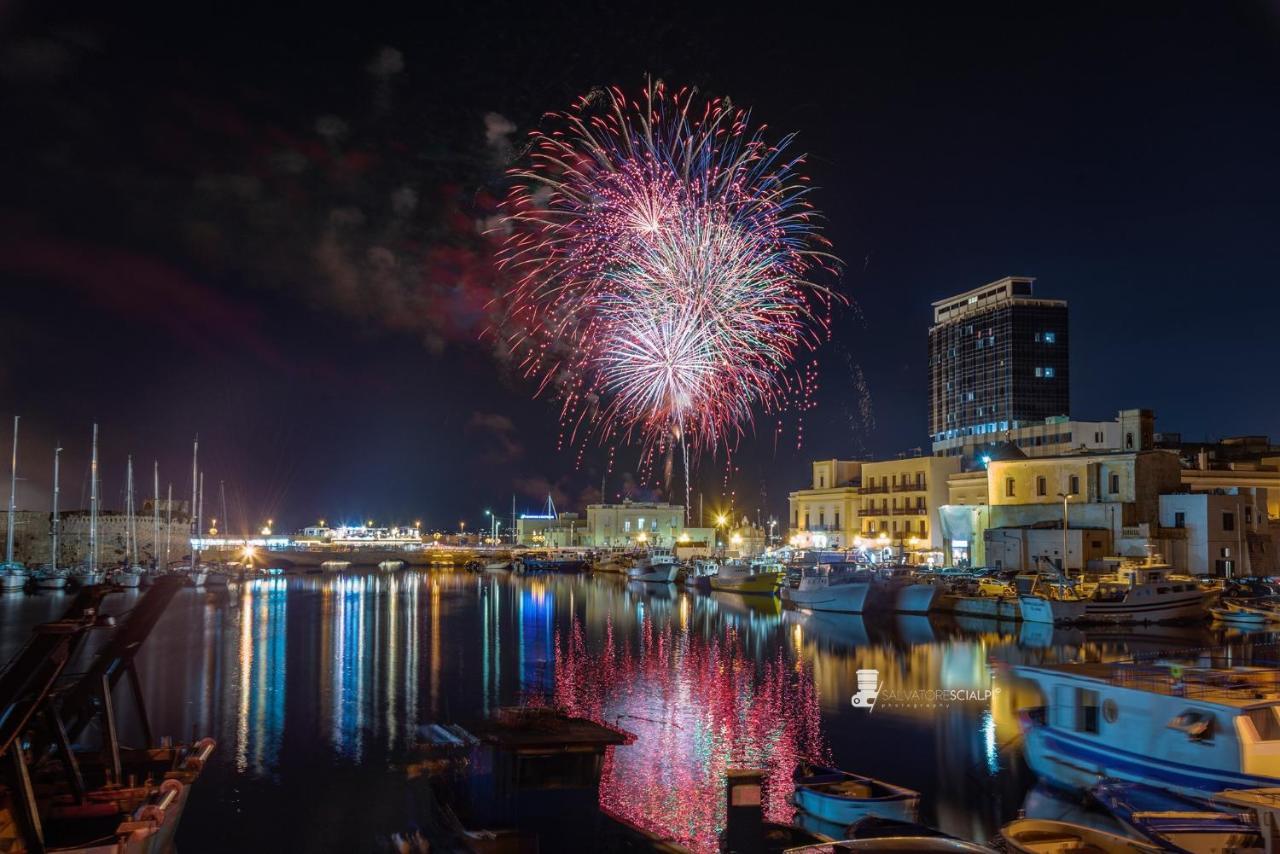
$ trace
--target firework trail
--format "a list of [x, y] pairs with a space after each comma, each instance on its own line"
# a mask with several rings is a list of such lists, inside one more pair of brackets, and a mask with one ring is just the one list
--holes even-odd
[[559, 398], [571, 441], [589, 434], [669, 452], [679, 445], [688, 486], [689, 455], [731, 444], [750, 426], [755, 408], [779, 412], [794, 395], [796, 358], [825, 338], [832, 293], [812, 279], [836, 266], [808, 201], [809, 187], [797, 170], [803, 158], [784, 155], [792, 137], [771, 145], [751, 126], [749, 113], [721, 99], [701, 100], [690, 89], [669, 94], [661, 82], [648, 85], [637, 102], [616, 89], [586, 95], [567, 113], [551, 115], [532, 136], [527, 164], [512, 170], [513, 185], [505, 204], [506, 239], [499, 258], [511, 275], [503, 337], [521, 370]]

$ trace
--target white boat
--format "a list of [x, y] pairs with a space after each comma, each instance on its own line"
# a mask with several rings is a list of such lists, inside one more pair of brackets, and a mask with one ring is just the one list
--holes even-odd
[[716, 561], [705, 559], [696, 559], [686, 566], [683, 582], [685, 587], [706, 590], [710, 590], [710, 581], [718, 572], [719, 566]]
[[1223, 599], [1219, 606], [1210, 608], [1210, 612], [1217, 620], [1238, 625], [1261, 626], [1280, 621], [1280, 612], [1272, 601], [1241, 599]]
[[493, 561], [484, 564], [483, 568], [485, 572], [493, 573], [510, 571], [511, 567], [511, 560], [505, 561]]
[[193, 568], [186, 571], [187, 576], [191, 585], [195, 587], [203, 587], [208, 579], [209, 573], [208, 567], [203, 564], [200, 564]]
[[933, 609], [941, 588], [939, 584], [918, 581], [902, 587], [898, 590], [895, 605], [895, 610], [902, 613], [915, 614], [927, 614]]
[[405, 561], [396, 559], [390, 559], [379, 562], [378, 568], [383, 571], [396, 571], [404, 568], [405, 564]]
[[[7, 518], [7, 528], [5, 558], [4, 563], [0, 565], [0, 591], [22, 590], [29, 580], [29, 576], [24, 566], [14, 559], [14, 542], [16, 507], [16, 471], [18, 440], [20, 417], [15, 415], [13, 423], [13, 452], [11, 460], [11, 479]], [[57, 464], [55, 455], [55, 473]], [[56, 533], [54, 542], [56, 545]]]
[[30, 579], [30, 575], [21, 564], [15, 563], [0, 566], [0, 592], [22, 591]]
[[102, 584], [106, 581], [106, 573], [95, 568], [86, 566], [68, 571], [68, 580], [82, 587], [89, 586], [94, 586]]
[[1028, 573], [1016, 576], [1013, 583], [1018, 599], [1019, 617], [1025, 622], [1053, 625], [1068, 625], [1084, 620], [1087, 598], [1081, 595], [1076, 584], [1056, 573], [1051, 575]]
[[1024, 738], [1024, 753], [1031, 769], [1043, 779], [1065, 789], [1088, 790], [1105, 778], [1135, 782], [1199, 797], [1226, 789], [1255, 788], [1280, 785], [1280, 671], [1274, 668], [1189, 666], [1168, 662], [1149, 663], [1087, 663], [1013, 667], [1013, 674], [1037, 684], [1043, 704], [1018, 711]]
[[780, 565], [763, 564], [755, 565], [734, 559], [720, 565], [715, 575], [710, 578], [711, 590], [744, 594], [776, 596], [785, 574]]
[[1147, 842], [1082, 825], [1063, 821], [1040, 819], [1018, 819], [1004, 826], [1000, 834], [1006, 850], [1023, 854], [1068, 854], [1073, 851], [1088, 854], [1155, 854], [1164, 850]]
[[667, 584], [675, 581], [679, 568], [675, 555], [670, 549], [654, 547], [626, 570], [629, 580]]
[[111, 579], [116, 586], [123, 588], [131, 589], [140, 587], [145, 573], [142, 567], [136, 565], [127, 569], [121, 569], [116, 571]]
[[918, 818], [919, 793], [890, 783], [825, 766], [810, 766], [806, 764], [796, 771], [793, 803], [797, 808], [825, 822], [845, 827], [868, 815], [894, 820], [913, 822]]
[[231, 573], [228, 569], [212, 569], [208, 573], [205, 580], [205, 585], [209, 587], [227, 587], [231, 579]]
[[68, 574], [67, 570], [46, 566], [35, 571], [32, 576], [35, 587], [39, 589], [64, 589], [68, 583]]
[[322, 571], [326, 573], [337, 572], [348, 569], [351, 565], [351, 561], [333, 560], [326, 560], [320, 564]]
[[823, 611], [847, 613], [862, 613], [871, 587], [871, 581], [846, 572], [835, 573], [827, 564], [819, 564], [803, 569], [798, 586], [784, 588], [781, 594], [784, 600], [797, 608], [814, 611]]
[[1114, 781], [1106, 781], [1090, 791], [1091, 801], [1102, 807], [1128, 830], [1160, 846], [1162, 850], [1208, 854], [1219, 852], [1262, 852], [1263, 844], [1256, 817], [1249, 811], [1227, 811], [1202, 798], [1194, 798], [1139, 784]]
[[1205, 589], [1192, 577], [1174, 573], [1169, 565], [1160, 562], [1154, 552], [1151, 546], [1145, 562], [1131, 562], [1120, 565], [1115, 574], [1100, 581], [1087, 602], [1083, 622], [1169, 622], [1202, 619], [1219, 594], [1217, 590]]

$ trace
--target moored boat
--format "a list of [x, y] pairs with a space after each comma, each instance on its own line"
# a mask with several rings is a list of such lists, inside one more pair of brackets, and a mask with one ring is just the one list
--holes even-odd
[[914, 614], [927, 614], [933, 609], [941, 588], [938, 584], [928, 581], [917, 581], [902, 587], [898, 590], [895, 605], [895, 610], [901, 613]]
[[1000, 837], [1006, 850], [1023, 854], [1067, 854], [1071, 852], [1087, 852], [1091, 854], [1155, 854], [1163, 849], [1150, 843], [1079, 824], [1062, 821], [1024, 818], [1009, 823], [1001, 829]]
[[670, 549], [655, 547], [626, 570], [629, 580], [659, 583], [671, 583], [675, 581], [679, 566], [673, 553]]
[[1196, 797], [1226, 789], [1253, 788], [1280, 785], [1280, 671], [1273, 668], [1192, 666], [1169, 662], [1151, 663], [1088, 663], [1014, 667], [1012, 673], [1037, 685], [1044, 704], [1019, 710], [1027, 763], [1041, 778], [1063, 788], [1086, 791], [1105, 778], [1140, 783]]
[[782, 598], [794, 607], [807, 610], [849, 613], [862, 613], [871, 587], [871, 581], [849, 571], [836, 572], [828, 565], [821, 564], [804, 568], [797, 587], [783, 587]]
[[39, 589], [63, 589], [67, 586], [69, 573], [64, 569], [57, 568], [50, 566], [45, 566], [36, 570], [32, 575], [33, 585]]
[[736, 560], [723, 563], [718, 569], [716, 574], [710, 578], [711, 590], [743, 594], [775, 596], [782, 581], [783, 573], [781, 569], [769, 568], [765, 565], [759, 567]]
[[712, 577], [716, 575], [719, 567], [715, 560], [697, 559], [685, 567], [683, 581], [684, 587], [706, 591], [711, 589], [710, 583]]
[[1105, 780], [1090, 792], [1093, 799], [1124, 826], [1167, 851], [1184, 852], [1188, 854], [1209, 854], [1213, 852], [1262, 850], [1263, 844], [1256, 818], [1250, 812], [1228, 812], [1203, 800], [1139, 784]]
[[509, 571], [512, 565], [510, 560], [504, 561], [494, 561], [488, 562], [483, 565], [483, 571], [492, 573]]
[[30, 574], [21, 564], [16, 563], [0, 565], [0, 592], [23, 590], [30, 580]]
[[114, 584], [122, 588], [140, 588], [146, 571], [140, 566], [135, 565], [131, 567], [123, 569], [119, 569], [112, 575], [111, 580]]
[[405, 561], [396, 559], [387, 559], [378, 563], [378, 568], [383, 571], [397, 571], [402, 569], [406, 566]]
[[341, 560], [327, 560], [321, 562], [320, 566], [322, 571], [326, 573], [330, 573], [344, 571], [350, 568], [352, 562]]
[[1114, 574], [1100, 581], [1087, 601], [1083, 622], [1169, 622], [1201, 620], [1220, 594], [1217, 590], [1204, 588], [1192, 577], [1174, 573], [1170, 566], [1159, 561], [1152, 546], [1145, 561], [1121, 564]]
[[796, 771], [793, 801], [797, 808], [823, 821], [842, 826], [847, 826], [869, 815], [903, 821], [915, 821], [918, 815], [919, 793], [896, 785], [833, 768], [804, 764]]

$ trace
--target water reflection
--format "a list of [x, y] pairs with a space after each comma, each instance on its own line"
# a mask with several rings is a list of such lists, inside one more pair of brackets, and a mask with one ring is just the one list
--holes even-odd
[[[351, 851], [416, 822], [396, 768], [425, 722], [465, 722], [519, 703], [553, 703], [636, 734], [636, 741], [608, 757], [602, 791], [603, 807], [631, 821], [709, 851], [724, 818], [719, 784], [726, 767], [743, 764], [766, 769], [769, 817], [788, 820], [791, 769], [799, 756], [827, 756], [837, 765], [922, 791], [922, 818], [951, 833], [982, 841], [1016, 813], [1035, 781], [1020, 760], [1015, 709], [1030, 699], [1002, 677], [1004, 664], [1065, 660], [1102, 660], [1210, 645], [1224, 637], [1205, 627], [1083, 631], [975, 619], [784, 612], [778, 600], [597, 577], [518, 578], [435, 569], [361, 575], [279, 577], [211, 591], [181, 590], [137, 660], [155, 733], [184, 738], [212, 733], [219, 741], [218, 759], [195, 792], [178, 840], [184, 851], [299, 845], [278, 818], [280, 808], [320, 811], [322, 796], [334, 820], [313, 830], [307, 848]], [[73, 597], [58, 593], [0, 596], [0, 658], [8, 659], [36, 624], [59, 616]], [[871, 713], [850, 706], [858, 668], [876, 668], [888, 694]], [[104, 610], [122, 615], [137, 602], [137, 590], [108, 596]], [[120, 697], [126, 740], [140, 737], [126, 696]], [[942, 688], [974, 693], [972, 698], [946, 702], [926, 693]]]

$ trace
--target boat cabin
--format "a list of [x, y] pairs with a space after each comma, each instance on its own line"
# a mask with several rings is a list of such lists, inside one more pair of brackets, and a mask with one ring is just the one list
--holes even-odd
[[1158, 663], [1096, 663], [1014, 667], [1015, 676], [1036, 683], [1044, 705], [1021, 710], [1028, 762], [1040, 776], [1067, 787], [1087, 789], [1103, 777], [1114, 777], [1192, 794], [1273, 784], [1280, 778], [1280, 670], [1274, 668], [1197, 666], [1162, 662]]

